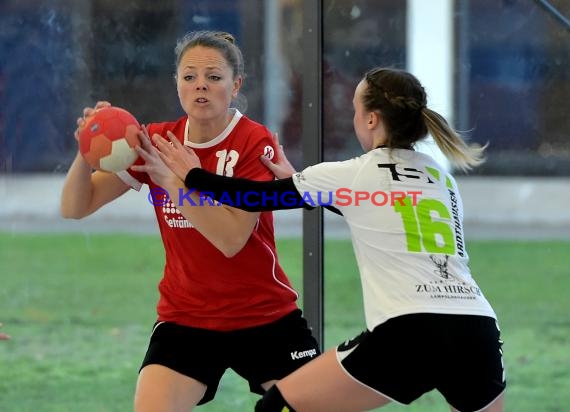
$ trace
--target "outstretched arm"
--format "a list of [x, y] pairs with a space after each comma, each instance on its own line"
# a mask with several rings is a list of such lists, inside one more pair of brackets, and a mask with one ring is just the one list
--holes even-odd
[[[298, 191], [293, 182], [293, 177], [272, 181], [265, 182], [253, 181], [245, 179], [225, 177], [197, 168], [193, 168], [187, 174], [184, 181], [186, 187], [197, 190], [206, 195], [224, 204], [248, 211], [265, 211], [284, 210], [300, 208], [311, 209], [322, 205], [316, 204], [310, 197], [304, 198]], [[329, 205], [322, 206], [334, 213], [342, 216], [342, 212], [333, 206]]]
[[186, 187], [200, 191], [203, 195], [207, 195], [222, 203], [248, 211], [261, 211], [282, 210], [300, 208], [311, 208], [315, 205], [310, 205], [305, 202], [295, 187], [292, 177], [285, 179], [263, 182], [237, 178], [230, 178], [212, 173], [199, 168], [193, 168], [187, 174], [184, 181]]
[[[154, 136], [153, 141], [157, 147], [159, 156], [175, 175], [184, 182], [187, 188], [197, 190], [224, 204], [248, 211], [265, 211], [301, 208], [311, 209], [318, 205], [306, 203], [295, 187], [292, 176], [295, 170], [284, 154], [282, 146], [278, 145], [280, 152], [278, 163], [274, 164], [268, 159], [261, 157], [261, 161], [281, 180], [263, 182], [237, 178], [230, 178], [214, 174], [201, 169], [200, 159], [191, 148], [183, 146], [173, 134], [168, 134], [169, 141], [159, 136]], [[328, 205], [324, 207], [339, 215], [343, 214], [333, 206]], [[276, 143], [280, 142], [275, 134]]]

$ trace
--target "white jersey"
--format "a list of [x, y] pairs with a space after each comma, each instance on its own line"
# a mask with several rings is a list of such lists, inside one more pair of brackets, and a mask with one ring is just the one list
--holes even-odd
[[412, 150], [377, 148], [357, 158], [340, 162], [327, 162], [310, 167], [293, 176], [294, 185], [307, 203], [331, 204], [342, 212], [350, 229], [356, 258], [361, 276], [366, 322], [369, 330], [393, 317], [414, 313], [471, 314], [496, 318], [495, 313], [471, 275], [463, 232], [463, 207], [455, 180], [429, 156]]

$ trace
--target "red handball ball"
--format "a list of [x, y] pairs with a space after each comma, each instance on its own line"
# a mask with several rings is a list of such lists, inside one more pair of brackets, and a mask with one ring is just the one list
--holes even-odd
[[94, 169], [111, 172], [118, 172], [126, 170], [134, 163], [138, 156], [134, 148], [139, 142], [138, 133], [141, 129], [140, 124], [132, 114], [122, 108], [110, 106], [97, 110], [94, 115], [87, 118], [84, 126], [79, 132], [79, 150], [89, 165]]

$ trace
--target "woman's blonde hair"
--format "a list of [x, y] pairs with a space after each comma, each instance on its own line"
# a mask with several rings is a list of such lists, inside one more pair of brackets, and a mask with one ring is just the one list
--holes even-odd
[[175, 52], [176, 57], [175, 66], [177, 68], [185, 51], [194, 47], [201, 46], [218, 50], [224, 57], [232, 69], [234, 78], [240, 76], [244, 79], [244, 62], [242, 53], [240, 49], [237, 45], [234, 37], [230, 33], [214, 31], [194, 31], [187, 34], [177, 41]]
[[363, 104], [366, 110], [378, 112], [382, 115], [388, 134], [386, 144], [390, 148], [412, 148], [415, 143], [425, 138], [429, 132], [440, 149], [453, 165], [463, 170], [468, 170], [484, 162], [484, 152], [486, 145], [482, 147], [468, 144], [448, 123], [443, 116], [427, 107], [427, 96], [424, 88], [416, 77], [406, 71], [389, 68], [374, 68], [366, 73], [364, 77], [367, 87], [363, 94]]

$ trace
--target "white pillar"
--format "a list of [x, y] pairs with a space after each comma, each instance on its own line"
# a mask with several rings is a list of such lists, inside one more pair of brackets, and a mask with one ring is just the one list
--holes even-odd
[[[453, 86], [454, 82], [453, 49], [454, 44], [453, 33], [453, 0], [407, 0], [407, 69], [418, 78], [425, 88], [428, 95], [428, 107], [436, 111], [447, 119], [453, 127]], [[450, 164], [434, 142], [430, 135], [425, 141], [418, 145], [418, 150], [431, 155], [445, 168], [449, 170]]]

